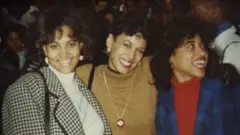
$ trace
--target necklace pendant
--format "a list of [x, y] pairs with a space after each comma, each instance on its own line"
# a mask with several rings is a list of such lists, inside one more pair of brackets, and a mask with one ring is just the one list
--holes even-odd
[[122, 119], [118, 119], [116, 123], [118, 127], [122, 128], [123, 126], [124, 128], [125, 123], [126, 122]]

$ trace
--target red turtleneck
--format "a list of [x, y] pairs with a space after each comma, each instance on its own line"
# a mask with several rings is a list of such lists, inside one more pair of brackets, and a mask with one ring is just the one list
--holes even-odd
[[171, 81], [174, 87], [174, 103], [176, 114], [177, 123], [178, 129], [178, 135], [194, 135], [195, 120], [196, 118], [198, 101], [199, 97], [200, 82], [200, 78], [195, 78], [183, 83], [178, 83], [173, 77]]

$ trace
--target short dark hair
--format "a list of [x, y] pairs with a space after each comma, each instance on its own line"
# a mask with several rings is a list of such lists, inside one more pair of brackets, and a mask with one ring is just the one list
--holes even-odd
[[91, 56], [90, 55], [92, 51], [92, 47], [91, 47], [94, 41], [95, 36], [93, 30], [93, 26], [90, 25], [93, 24], [89, 18], [86, 17], [91, 16], [88, 11], [87, 9], [78, 9], [71, 4], [69, 3], [60, 3], [58, 4], [53, 6], [48, 9], [42, 13], [41, 14], [33, 28], [30, 28], [31, 30], [30, 34], [28, 34], [35, 43], [31, 42], [31, 46], [33, 44], [38, 45], [39, 49], [43, 48], [41, 46], [45, 45], [53, 41], [54, 39], [54, 35], [55, 31], [59, 29], [62, 25], [66, 25], [70, 27], [72, 29], [73, 33], [73, 37], [80, 41], [84, 44], [83, 48], [82, 53], [85, 58], [89, 56]]
[[25, 27], [19, 24], [13, 24], [6, 26], [4, 29], [3, 34], [3, 38], [6, 39], [9, 35], [11, 32], [16, 32], [22, 40], [23, 37], [24, 39], [25, 33], [25, 29], [26, 31]]
[[145, 23], [143, 19], [139, 18], [135, 15], [127, 16], [129, 15], [125, 15], [118, 18], [116, 18], [112, 25], [110, 29], [110, 33], [113, 34], [114, 38], [115, 38], [121, 34], [123, 33], [127, 35], [132, 36], [138, 33], [140, 33], [142, 34], [142, 38], [146, 40], [147, 42], [150, 38], [150, 32], [149, 25], [146, 23]]
[[[213, 25], [205, 23], [193, 18], [188, 17], [186, 18], [177, 18], [172, 20], [167, 24], [165, 32], [163, 39], [163, 44], [158, 47], [157, 53], [153, 58], [150, 65], [151, 69], [155, 82], [155, 86], [160, 90], [167, 91], [170, 87], [171, 84], [170, 81], [173, 74], [169, 60], [170, 56], [174, 53], [175, 49], [179, 47], [184, 40], [185, 39], [190, 39], [194, 37], [195, 35], [199, 35], [201, 38], [204, 44], [205, 49], [209, 52], [211, 50], [209, 46], [211, 41], [215, 38], [216, 34], [216, 27]], [[209, 61], [208, 64], [211, 64], [211, 61]]]

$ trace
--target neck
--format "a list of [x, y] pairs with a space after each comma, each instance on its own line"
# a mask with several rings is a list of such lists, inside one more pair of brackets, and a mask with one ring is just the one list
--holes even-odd
[[109, 67], [111, 66], [107, 66], [108, 69], [112, 72], [118, 74], [122, 74], [120, 73], [119, 72], [114, 70], [111, 68]]
[[192, 79], [193, 77], [185, 75], [182, 75], [178, 73], [174, 73], [174, 77], [173, 75], [174, 80], [176, 80], [176, 82], [181, 83], [187, 82], [188, 81]]

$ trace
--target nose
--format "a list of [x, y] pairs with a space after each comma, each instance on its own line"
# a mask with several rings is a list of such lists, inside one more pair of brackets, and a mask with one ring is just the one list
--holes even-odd
[[66, 48], [62, 47], [60, 53], [61, 56], [64, 57], [68, 56], [69, 50]]
[[131, 51], [128, 52], [128, 58], [129, 60], [133, 60], [135, 56], [135, 54], [136, 52], [131, 50]]
[[205, 48], [201, 47], [198, 47], [197, 50], [198, 54], [202, 56], [208, 55], [207, 54], [207, 50], [206, 52]]

